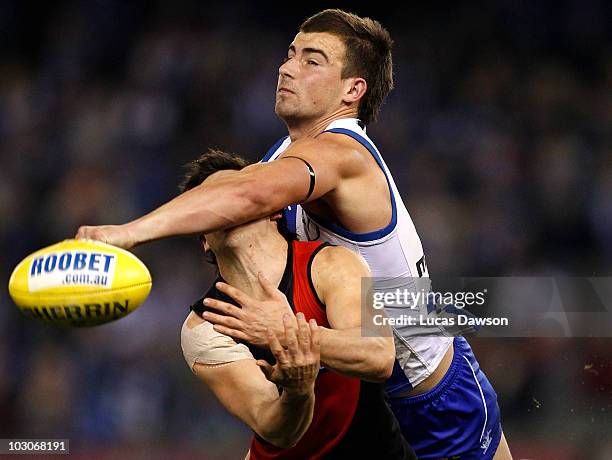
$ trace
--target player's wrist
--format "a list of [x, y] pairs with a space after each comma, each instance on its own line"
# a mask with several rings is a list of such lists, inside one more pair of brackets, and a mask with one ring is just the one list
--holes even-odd
[[152, 240], [156, 238], [148, 233], [148, 227], [146, 221], [139, 219], [125, 224], [121, 226], [124, 233], [124, 237], [129, 242], [130, 248]]
[[285, 401], [292, 404], [305, 402], [311, 398], [314, 398], [314, 383], [301, 387], [283, 387], [283, 396], [285, 397]]

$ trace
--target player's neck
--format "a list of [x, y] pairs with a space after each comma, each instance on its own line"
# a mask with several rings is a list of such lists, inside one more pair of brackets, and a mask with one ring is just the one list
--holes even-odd
[[287, 260], [288, 242], [276, 230], [274, 234], [255, 235], [243, 245], [222, 251], [217, 251], [216, 256], [220, 274], [227, 283], [258, 299], [264, 299], [264, 293], [258, 278], [258, 272], [262, 272], [274, 286], [278, 286], [285, 270]]
[[302, 138], [315, 137], [322, 132], [334, 121], [347, 118], [357, 118], [358, 114], [354, 108], [343, 108], [332, 113], [316, 119], [307, 119], [287, 121], [287, 126], [289, 133], [292, 142]]

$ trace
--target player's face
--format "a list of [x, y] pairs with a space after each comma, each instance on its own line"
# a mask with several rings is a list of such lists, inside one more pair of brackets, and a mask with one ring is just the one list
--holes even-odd
[[280, 66], [277, 88], [275, 111], [280, 118], [286, 121], [294, 119], [313, 119], [326, 116], [342, 107], [342, 99], [344, 88], [343, 82], [341, 77], [345, 53], [345, 46], [341, 39], [329, 33], [305, 33], [299, 32], [289, 47], [286, 61]]

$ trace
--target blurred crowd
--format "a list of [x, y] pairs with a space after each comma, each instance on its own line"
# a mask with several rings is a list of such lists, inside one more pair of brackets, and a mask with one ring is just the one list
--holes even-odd
[[[517, 2], [498, 0], [470, 6], [442, 3], [399, 10], [355, 3], [345, 9], [383, 21], [395, 39], [395, 88], [385, 104], [378, 122], [367, 128], [390, 167], [423, 242], [430, 274], [472, 276], [558, 274], [573, 276], [609, 276], [612, 272], [612, 53], [610, 14], [605, 1]], [[234, 3], [85, 1], [43, 6], [5, 0], [0, 2], [0, 229], [0, 277], [5, 283], [17, 261], [38, 248], [73, 236], [80, 224], [124, 223], [176, 196], [183, 164], [211, 146], [258, 160], [286, 130], [272, 111], [278, 66], [301, 21], [318, 10], [313, 4], [280, 12], [268, 6]], [[94, 458], [94, 452], [172, 453], [176, 458], [233, 458], [245, 452], [249, 431], [225, 412], [191, 374], [180, 353], [179, 332], [189, 304], [205, 291], [215, 272], [202, 259], [196, 241], [178, 239], [153, 243], [134, 252], [150, 267], [155, 285], [144, 307], [115, 324], [87, 330], [60, 330], [22, 318], [4, 290], [0, 291], [0, 437], [70, 437], [74, 447]], [[507, 438], [515, 452], [533, 459], [612, 459], [612, 350], [607, 339], [531, 339], [475, 340], [475, 351], [498, 393]]]

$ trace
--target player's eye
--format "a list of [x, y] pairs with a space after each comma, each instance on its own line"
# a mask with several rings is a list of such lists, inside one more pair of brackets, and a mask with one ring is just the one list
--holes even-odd
[[319, 65], [317, 61], [313, 60], [309, 60], [306, 62], [310, 65], [318, 66]]

